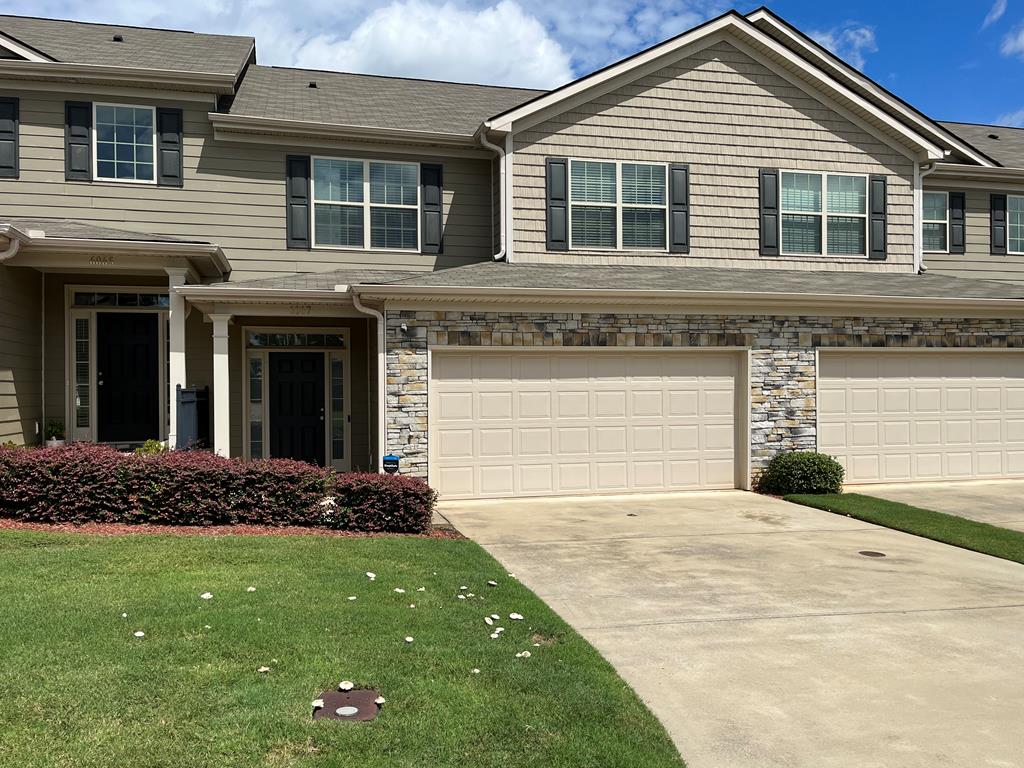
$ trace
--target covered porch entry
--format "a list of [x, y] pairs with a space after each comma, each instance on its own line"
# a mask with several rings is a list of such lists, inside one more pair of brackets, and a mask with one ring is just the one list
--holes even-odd
[[[243, 283], [182, 287], [176, 291], [188, 309], [202, 318], [202, 334], [186, 333], [186, 356], [170, 372], [171, 388], [200, 385], [209, 387], [211, 447], [219, 454], [247, 458], [290, 458], [342, 471], [375, 469], [377, 452], [374, 439], [376, 370], [376, 332], [372, 319], [356, 311], [347, 295], [330, 290], [312, 292], [255, 290]], [[181, 445], [176, 436], [171, 445]]]

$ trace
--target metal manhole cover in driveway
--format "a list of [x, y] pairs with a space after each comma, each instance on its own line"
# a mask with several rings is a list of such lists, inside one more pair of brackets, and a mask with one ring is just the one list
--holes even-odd
[[333, 720], [366, 721], [374, 719], [380, 711], [380, 706], [376, 703], [379, 693], [375, 690], [356, 690], [344, 691], [330, 690], [322, 693], [319, 697], [323, 702], [323, 706], [314, 710], [313, 715], [314, 720], [329, 719]]

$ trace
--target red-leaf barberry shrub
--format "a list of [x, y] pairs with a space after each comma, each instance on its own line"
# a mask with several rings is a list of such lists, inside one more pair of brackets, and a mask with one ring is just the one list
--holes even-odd
[[356, 531], [418, 533], [429, 532], [437, 494], [421, 479], [398, 476], [356, 473], [339, 475], [306, 463], [281, 459], [246, 461], [224, 458], [206, 451], [178, 451], [146, 455], [119, 452], [109, 447], [77, 442], [65, 447], [33, 449], [0, 448], [0, 516], [31, 522], [62, 523], [101, 522], [207, 526], [241, 524], [323, 527]]

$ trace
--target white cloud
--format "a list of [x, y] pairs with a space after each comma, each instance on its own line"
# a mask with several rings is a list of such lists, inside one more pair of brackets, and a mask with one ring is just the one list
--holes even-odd
[[1001, 53], [1005, 56], [1020, 56], [1024, 59], [1024, 24], [1004, 37], [1000, 49]]
[[995, 0], [984, 20], [981, 28], [986, 29], [1001, 19], [1007, 10], [1007, 0]]
[[372, 12], [350, 35], [341, 39], [332, 35], [320, 35], [307, 42], [296, 56], [306, 66], [350, 71], [491, 83], [546, 88], [557, 86], [573, 78], [569, 56], [536, 18], [527, 14], [514, 0], [503, 0], [495, 5], [478, 11], [461, 8], [450, 2], [437, 4], [424, 0], [401, 0]]
[[1014, 112], [1007, 113], [1000, 116], [996, 119], [995, 124], [1013, 127], [1024, 127], [1024, 107]]
[[363, 71], [424, 77], [441, 77], [505, 84], [550, 86], [591, 71], [680, 32], [727, 10], [731, 0], [402, 0], [178, 0], [171, 4], [157, 0], [109, 0], [99, 5], [93, 0], [3, 0], [3, 13], [21, 14], [255, 36], [260, 63], [315, 68], [359, 68]]
[[852, 66], [858, 69], [863, 69], [866, 62], [865, 55], [878, 50], [875, 34], [873, 27], [850, 22], [825, 31], [813, 31], [809, 33], [812, 38]]

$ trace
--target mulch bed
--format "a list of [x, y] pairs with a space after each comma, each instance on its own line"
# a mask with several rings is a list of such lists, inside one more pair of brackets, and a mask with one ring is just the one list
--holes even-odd
[[439, 525], [430, 534], [407, 534], [355, 532], [292, 526], [281, 527], [250, 525], [218, 526], [191, 526], [107, 523], [59, 524], [34, 523], [0, 518], [0, 530], [33, 531], [55, 533], [75, 533], [99, 536], [167, 535], [202, 536], [311, 536], [353, 538], [386, 537], [452, 539], [465, 538], [453, 528]]

